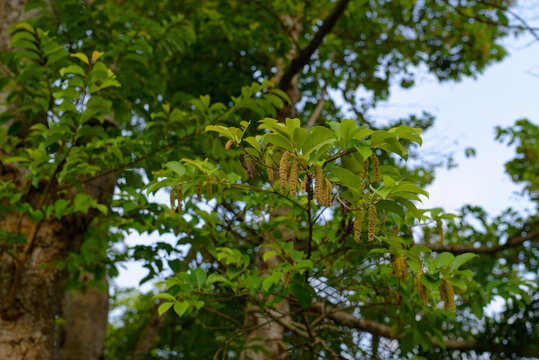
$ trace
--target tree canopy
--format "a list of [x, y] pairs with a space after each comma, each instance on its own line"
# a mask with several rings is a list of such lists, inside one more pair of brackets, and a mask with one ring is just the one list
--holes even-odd
[[[421, 135], [431, 127], [435, 118], [428, 113], [408, 115], [381, 125], [370, 117], [370, 110], [389, 97], [392, 85], [411, 88], [420, 74], [427, 71], [442, 83], [475, 76], [507, 54], [500, 42], [506, 35], [534, 30], [511, 10], [512, 1], [468, 0], [215, 1], [8, 0], [0, 3], [3, 34], [0, 38], [0, 214], [0, 357], [18, 359], [379, 359], [459, 359], [539, 357], [537, 274], [539, 226], [537, 211], [524, 215], [512, 209], [491, 216], [478, 206], [466, 206], [455, 214], [421, 207], [421, 199], [429, 195], [423, 188], [434, 180], [436, 166], [422, 160]], [[538, 204], [539, 126], [523, 118], [512, 127], [496, 129], [499, 141], [517, 145], [517, 155], [505, 167], [512, 180], [526, 186], [522, 196]], [[107, 327], [108, 279], [115, 277], [122, 261], [142, 259], [149, 273], [142, 282], [161, 280], [153, 293], [115, 291], [110, 303], [114, 313]], [[174, 236], [175, 245], [162, 240], [129, 248], [122, 242], [129, 231]], [[484, 308], [498, 295], [505, 300], [505, 309], [495, 317], [485, 315]], [[171, 198], [165, 204], [157, 199], [164, 193]]]

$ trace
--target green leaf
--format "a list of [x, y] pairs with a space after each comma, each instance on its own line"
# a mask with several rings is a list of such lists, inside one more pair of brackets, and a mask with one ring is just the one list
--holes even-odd
[[429, 197], [429, 193], [418, 186], [414, 184], [408, 183], [400, 183], [393, 191], [394, 193], [401, 192], [409, 192], [426, 196], [427, 198]]
[[296, 269], [301, 270], [305, 269], [310, 270], [314, 267], [313, 262], [309, 259], [305, 259], [301, 261], [296, 265], [294, 266]]
[[387, 139], [394, 139], [394, 135], [384, 130], [378, 130], [371, 134], [371, 146], [374, 146], [379, 145], [387, 141]]
[[351, 119], [343, 119], [340, 124], [340, 130], [341, 142], [343, 146], [346, 146], [350, 141], [354, 135], [356, 128], [356, 124], [355, 120]]
[[67, 74], [75, 74], [85, 76], [86, 74], [85, 72], [80, 66], [76, 65], [71, 65], [60, 69], [60, 71], [59, 72], [62, 77]]
[[455, 257], [451, 266], [452, 270], [459, 269], [463, 264], [476, 257], [478, 257], [479, 256], [473, 253], [465, 253]]
[[158, 312], [160, 317], [161, 316], [172, 307], [174, 303], [172, 302], [164, 302], [158, 308]]
[[89, 208], [91, 205], [93, 201], [92, 202], [93, 199], [88, 195], [84, 193], [79, 193], [75, 196], [74, 203], [74, 211], [78, 212], [87, 213]]
[[167, 163], [166, 162], [165, 166], [179, 175], [182, 176], [185, 174], [186, 168], [180, 163], [176, 161], [172, 161]]
[[433, 291], [437, 289], [441, 283], [441, 281], [439, 278], [435, 278], [429, 274], [423, 274], [420, 276], [420, 280], [429, 290]]
[[370, 129], [366, 128], [361, 128], [355, 133], [354, 138], [360, 140], [361, 140], [374, 133], [374, 131]]
[[[89, 60], [86, 54], [79, 52], [80, 53], [74, 53], [69, 55], [72, 57], [74, 57], [79, 59], [85, 63], [85, 64], [89, 65]], [[63, 74], [62, 75], [63, 77]]]
[[289, 135], [286, 128], [284, 124], [280, 123], [275, 119], [269, 118], [265, 118], [261, 120], [260, 121], [261, 125], [259, 125], [258, 129], [267, 129], [271, 131], [279, 134], [283, 136], [288, 139], [289, 139]]
[[[362, 145], [360, 144], [354, 143], [354, 145], [359, 154], [361, 155], [364, 160], [369, 158], [372, 154], [373, 153], [371, 149], [367, 146]], [[358, 140], [354, 140], [355, 143]]]
[[160, 293], [156, 295], [155, 294], [154, 298], [157, 299], [169, 300], [173, 302], [175, 301], [175, 297], [172, 295], [168, 293]]
[[447, 278], [447, 281], [457, 287], [463, 290], [464, 291], [466, 291], [467, 287], [466, 283], [463, 281], [462, 280], [451, 277], [452, 278]]
[[404, 220], [405, 218], [405, 213], [401, 205], [394, 201], [386, 200], [381, 200], [376, 203], [377, 207], [381, 208], [396, 214], [397, 215], [402, 219]]
[[292, 119], [288, 118], [285, 119], [287, 131], [288, 134], [290, 139], [293, 139], [294, 133], [297, 128], [300, 128], [301, 124], [299, 119], [297, 118]]
[[57, 219], [59, 219], [65, 214], [65, 210], [66, 210], [69, 204], [69, 201], [65, 199], [59, 199], [55, 202], [54, 207], [54, 211]]
[[9, 157], [2, 159], [2, 162], [8, 164], [6, 163], [21, 162], [26, 162], [30, 160], [27, 157], [23, 156], [11, 156], [13, 157]]
[[264, 143], [267, 144], [271, 143], [284, 149], [289, 151], [293, 151], [292, 145], [290, 144], [290, 140], [281, 135], [273, 133], [269, 133], [269, 134], [264, 135]]
[[233, 134], [231, 132], [228, 127], [216, 125], [207, 125], [205, 129], [206, 132], [214, 131], [217, 132], [222, 136], [230, 138], [233, 138]]
[[273, 251], [268, 251], [263, 254], [263, 261], [265, 262], [270, 258], [274, 256], [275, 256], [279, 255], [275, 252]]
[[279, 97], [275, 95], [271, 94], [265, 94], [263, 97], [275, 107], [275, 108], [280, 109], [284, 106], [283, 100]]
[[450, 265], [454, 258], [454, 255], [448, 252], [442, 252], [436, 259], [436, 265], [438, 269], [446, 266]]
[[93, 62], [95, 62], [105, 53], [95, 50], [92, 53], [91, 58]]
[[329, 171], [330, 175], [337, 178], [340, 182], [349, 188], [361, 189], [363, 187], [360, 178], [349, 170], [339, 167], [332, 167]]
[[177, 314], [179, 317], [183, 316], [188, 309], [189, 308], [189, 304], [187, 301], [183, 301], [181, 302], [175, 302], [174, 305], [174, 310]]
[[377, 254], [387, 254], [391, 252], [387, 249], [383, 248], [374, 248], [376, 249], [371, 249], [368, 253], [368, 255]]
[[312, 288], [305, 280], [302, 276], [294, 276], [294, 277], [290, 284], [290, 288], [295, 295], [298, 299], [300, 305], [304, 310], [308, 309], [312, 301], [312, 297], [314, 292]]
[[46, 1], [42, 0], [30, 0], [25, 4], [24, 9], [25, 10], [23, 11], [28, 12], [33, 9], [41, 7], [45, 7], [49, 4]]
[[423, 245], [419, 245], [421, 244], [417, 245], [414, 245], [410, 250], [412, 253], [419, 254], [423, 252], [430, 253], [433, 251], [429, 248]]
[[336, 139], [336, 134], [331, 130], [325, 127], [319, 126], [313, 126], [308, 132], [302, 144], [302, 151], [304, 155], [308, 156], [319, 144], [323, 143], [328, 140], [332, 139]]
[[388, 244], [390, 248], [394, 251], [402, 249], [404, 244], [405, 244], [404, 240], [397, 236], [393, 234], [389, 233], [386, 237], [380, 237], [382, 241]]
[[199, 268], [196, 268], [192, 270], [192, 275], [194, 276], [195, 282], [195, 286], [200, 289], [201, 288], [205, 285], [206, 281], [207, 278], [206, 273], [203, 269]]
[[276, 94], [279, 96], [289, 104], [291, 103], [290, 99], [287, 93], [279, 89], [275, 88], [274, 87], [271, 91], [271, 92]]

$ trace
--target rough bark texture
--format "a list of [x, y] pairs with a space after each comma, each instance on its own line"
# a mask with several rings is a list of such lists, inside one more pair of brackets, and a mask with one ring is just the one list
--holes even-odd
[[[333, 321], [338, 324], [344, 326], [373, 334], [375, 336], [379, 336], [387, 338], [400, 340], [403, 336], [393, 335], [389, 326], [369, 320], [357, 317], [349, 312], [318, 302], [313, 302], [309, 308], [309, 311], [313, 312]], [[433, 338], [428, 338], [434, 346], [448, 350], [456, 350], [465, 352], [472, 351], [479, 353], [487, 352], [491, 353], [508, 355], [513, 354], [523, 357], [530, 357], [537, 358], [539, 355], [539, 348], [537, 345], [538, 341], [532, 341], [526, 346], [518, 348], [512, 348], [510, 344], [504, 345], [466, 340], [454, 339], [447, 339], [443, 347], [439, 342]]]
[[[165, 319], [166, 313], [160, 316], [158, 312], [158, 305], [152, 310], [152, 315], [148, 323], [143, 330], [140, 335], [137, 341], [135, 348], [132, 355], [132, 360], [142, 360], [147, 359], [151, 351], [155, 345], [155, 340], [158, 335], [163, 328], [165, 324]], [[160, 305], [163, 302], [159, 302]]]
[[[79, 292], [66, 292], [62, 304], [62, 317], [65, 321], [64, 325], [60, 326], [60, 330], [56, 338], [58, 349], [55, 359], [62, 360], [80, 359], [91, 360], [98, 360], [103, 359], [104, 346], [106, 338], [106, 332], [108, 321], [108, 292], [92, 287]], [[108, 290], [108, 282], [104, 279], [105, 286]], [[80, 279], [83, 283], [88, 279]]]
[[[55, 219], [45, 219], [39, 225], [33, 224], [29, 218], [15, 213], [5, 214], [0, 218], [0, 230], [16, 233], [28, 238], [29, 233], [37, 231], [32, 246], [20, 245], [14, 248], [0, 250], [0, 359], [30, 359], [34, 360], [54, 358], [53, 351], [54, 345], [58, 350], [59, 342], [55, 345], [55, 317], [60, 315], [66, 319], [64, 338], [61, 359], [99, 359], [104, 343], [108, 306], [107, 294], [100, 293], [97, 289], [89, 289], [83, 294], [68, 295], [64, 302], [64, 312], [61, 308], [67, 272], [52, 265], [54, 261], [64, 258], [68, 251], [79, 251], [83, 237], [90, 223], [97, 214], [91, 213], [65, 217], [59, 221]], [[8, 29], [13, 23], [37, 16], [37, 10], [24, 13], [25, 0], [0, 0], [0, 52], [8, 51], [9, 41]], [[13, 182], [21, 189], [29, 189], [24, 199], [37, 208], [46, 185], [33, 189], [25, 178], [27, 171], [0, 164], [0, 177], [4, 180]], [[85, 185], [83, 190], [101, 203], [108, 204], [111, 200], [117, 177], [112, 174]], [[0, 93], [0, 111], [6, 110], [5, 103], [6, 93]], [[53, 188], [45, 201], [52, 201], [56, 198]], [[13, 300], [8, 296], [11, 288], [15, 289]], [[66, 198], [72, 198], [76, 195], [75, 191], [70, 191]], [[14, 274], [20, 272], [20, 281], [14, 280]], [[10, 109], [13, 113], [17, 114], [17, 109]]]
[[24, 6], [27, 0], [0, 0], [0, 51], [4, 51], [8, 48], [9, 42], [9, 35], [8, 28], [13, 24], [19, 21], [32, 17], [33, 13], [24, 13]]
[[[247, 332], [246, 337], [246, 345], [249, 346], [255, 345], [264, 347], [268, 353], [248, 349], [242, 353], [241, 359], [263, 360], [270, 359], [285, 359], [287, 355], [287, 350], [283, 342], [285, 327], [280, 323], [286, 323], [290, 322], [290, 310], [289, 303], [285, 298], [275, 305], [275, 310], [272, 314], [260, 312], [260, 307], [256, 304], [251, 304], [247, 307], [246, 312], [244, 326]], [[277, 256], [270, 257], [263, 262], [263, 254], [270, 250], [263, 245], [269, 244], [274, 242], [270, 233], [266, 234], [262, 245], [256, 259], [256, 265], [261, 272], [262, 277], [270, 275], [272, 267], [277, 266], [282, 260]], [[285, 228], [278, 229], [283, 233], [283, 241], [293, 241], [295, 234], [291, 231]], [[270, 214], [272, 217], [285, 216], [291, 211], [287, 208], [280, 208]], [[278, 317], [278, 321], [273, 317]]]
[[[158, 310], [159, 305], [165, 301], [161, 300], [155, 305], [150, 319], [138, 337], [132, 356], [132, 360], [142, 360], [147, 359], [150, 355], [151, 350], [155, 347], [156, 338], [165, 326], [166, 314], [160, 316]], [[196, 257], [197, 252], [192, 245], [182, 262], [178, 272], [182, 272], [186, 271], [191, 261]]]
[[[37, 11], [24, 12], [24, 6], [27, 0], [0, 0], [0, 52], [4, 52], [8, 50], [10, 40], [8, 28], [15, 23], [33, 17]], [[7, 91], [0, 92], [0, 113], [6, 110], [6, 107], [4, 103], [7, 95]]]
[[[275, 311], [280, 318], [278, 322], [267, 313], [261, 313], [258, 304], [251, 304], [247, 307], [244, 324], [246, 331], [246, 346], [256, 345], [265, 347], [267, 353], [248, 349], [241, 354], [242, 359], [264, 360], [269, 359], [285, 359], [287, 355], [286, 348], [283, 341], [285, 328], [281, 323], [290, 321], [290, 308], [288, 300], [284, 299], [275, 306]], [[291, 101], [278, 111], [277, 118], [280, 122], [284, 122], [286, 118], [296, 118], [296, 104], [301, 98], [301, 94], [298, 89], [297, 75], [294, 75], [282, 90], [286, 92]], [[257, 256], [256, 265], [261, 272], [262, 277], [270, 275], [272, 267], [277, 266], [281, 261], [280, 257], [275, 256], [263, 261], [263, 255], [268, 249], [263, 245], [275, 242], [270, 234], [266, 234], [264, 241]], [[283, 22], [290, 32], [293, 42], [297, 43], [301, 29], [301, 17], [282, 16]], [[283, 59], [277, 59], [277, 83], [281, 83], [281, 78], [285, 73]], [[279, 208], [271, 213], [271, 217], [283, 216], [289, 213], [289, 208]], [[293, 241], [294, 234], [283, 227], [282, 231], [284, 241]], [[289, 59], [293, 59], [297, 55], [294, 47], [288, 55]], [[279, 172], [274, 170], [274, 178], [276, 182], [279, 178]]]
[[[46, 220], [41, 223], [33, 245], [24, 263], [19, 263], [15, 258], [21, 251], [16, 251], [12, 255], [5, 251], [0, 253], [0, 301], [3, 305], [0, 320], [0, 358], [17, 360], [22, 359], [43, 360], [52, 359], [55, 328], [55, 316], [60, 314], [60, 307], [63, 296], [67, 272], [52, 265], [56, 260], [63, 259], [68, 251], [77, 251], [80, 247], [83, 236], [95, 215], [91, 212], [83, 215], [65, 217], [60, 220]], [[102, 203], [108, 203], [112, 196], [117, 176], [111, 175], [94, 181], [85, 186], [85, 191]], [[0, 219], [0, 230], [27, 235], [31, 230], [33, 224], [28, 217], [21, 217], [17, 214], [10, 214]], [[15, 300], [6, 306], [6, 299], [13, 282], [13, 277], [18, 268], [22, 268], [20, 284], [17, 288]], [[37, 202], [33, 199], [40, 196], [40, 188], [29, 193], [30, 202]], [[12, 181], [25, 185], [14, 170], [10, 175]], [[6, 180], [6, 167], [3, 167], [3, 179]]]
[[[247, 348], [240, 356], [242, 360], [250, 359], [255, 360], [278, 359], [285, 359], [287, 355], [287, 350], [283, 341], [285, 328], [282, 324], [290, 322], [290, 308], [287, 298], [275, 305], [275, 311], [279, 317], [278, 321], [267, 313], [261, 313], [258, 304], [249, 304], [246, 309], [244, 324], [246, 343], [247, 347], [252, 346], [263, 346], [267, 352], [257, 351]], [[277, 120], [283, 122], [288, 118], [296, 118], [296, 105], [301, 98], [301, 94], [298, 88], [297, 74], [293, 74], [286, 83], [282, 83], [282, 78], [286, 73], [283, 59], [276, 59], [277, 68], [276, 81], [282, 90], [286, 92], [291, 101], [277, 112]], [[272, 234], [267, 233], [257, 255], [256, 266], [261, 272], [261, 277], [268, 276], [271, 272], [271, 268], [279, 264], [282, 260], [276, 256], [263, 260], [263, 255], [268, 249], [264, 245], [273, 243]], [[293, 17], [284, 14], [281, 19], [285, 27], [289, 30], [289, 34], [293, 42], [297, 44], [302, 27], [301, 16]], [[290, 212], [289, 208], [283, 207], [271, 212], [271, 217], [285, 216]], [[284, 241], [293, 241], [294, 233], [287, 229], [281, 227]], [[287, 55], [292, 62], [297, 55], [297, 49], [293, 47]], [[279, 180], [279, 172], [274, 169], [274, 181]]]

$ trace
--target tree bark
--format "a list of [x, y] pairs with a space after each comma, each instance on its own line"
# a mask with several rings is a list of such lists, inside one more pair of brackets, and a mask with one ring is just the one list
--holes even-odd
[[[290, 321], [290, 309], [288, 299], [284, 299], [275, 305], [275, 316], [278, 316], [280, 321], [276, 321], [268, 314], [260, 311], [260, 307], [256, 304], [248, 304], [246, 311], [244, 325], [246, 332], [246, 341], [247, 349], [241, 355], [241, 360], [248, 359], [256, 360], [277, 359], [275, 360], [285, 359], [287, 355], [287, 350], [284, 344], [284, 334], [285, 328], [282, 324]], [[282, 260], [277, 256], [273, 256], [264, 261], [263, 256], [269, 249], [263, 245], [274, 243], [271, 233], [266, 233], [264, 239], [256, 259], [256, 266], [261, 272], [260, 276], [264, 277], [270, 275], [272, 268], [278, 265]], [[283, 235], [283, 241], [293, 241], [295, 234], [291, 231], [285, 228], [280, 228], [279, 230]], [[290, 209], [282, 207], [270, 213], [272, 217], [284, 216], [289, 213]], [[248, 348], [252, 345], [265, 347], [266, 353]]]
[[160, 316], [158, 312], [158, 307], [162, 302], [161, 300], [155, 307], [152, 312], [151, 318], [140, 334], [139, 338], [137, 340], [132, 356], [132, 360], [142, 360], [147, 359], [151, 351], [154, 347], [156, 338], [164, 327], [166, 314]]
[[[370, 333], [374, 335], [392, 339], [400, 340], [400, 337], [391, 334], [391, 330], [389, 326], [369, 320], [357, 317], [349, 312], [318, 302], [313, 302], [308, 310], [331, 320], [340, 325]], [[452, 351], [456, 350], [466, 352], [473, 351], [480, 353], [486, 352], [495, 353], [513, 354], [524, 357], [539, 357], [539, 349], [537, 345], [537, 341], [533, 341], [527, 346], [517, 349], [511, 348], [510, 344], [505, 345], [482, 343], [476, 341], [452, 339], [446, 339], [444, 345], [440, 344], [436, 339], [430, 337], [430, 340], [435, 347]]]
[[[0, 52], [5, 52], [8, 50], [10, 42], [9, 27], [17, 22], [25, 20], [36, 15], [37, 10], [33, 10], [28, 12], [24, 12], [24, 7], [27, 1], [28, 0], [0, 0]], [[7, 96], [7, 91], [2, 91], [0, 94], [0, 113], [4, 112], [7, 108], [4, 103]]]
[[[67, 252], [78, 252], [87, 228], [97, 214], [91, 210], [90, 213], [64, 217], [60, 220], [46, 219], [39, 223], [33, 223], [28, 217], [15, 213], [4, 214], [0, 219], [0, 230], [22, 235], [28, 239], [32, 238], [32, 243], [0, 248], [0, 359], [50, 359], [54, 358], [67, 359], [100, 359], [104, 345], [108, 311], [108, 295], [96, 289], [87, 289], [84, 293], [74, 294], [65, 294], [64, 288], [68, 274], [66, 270], [59, 270], [54, 261], [64, 259]], [[39, 10], [23, 12], [27, 0], [0, 0], [0, 51], [4, 52], [8, 50], [10, 39], [8, 29], [13, 24], [36, 16]], [[58, 198], [49, 185], [49, 193], [43, 196], [46, 186], [34, 188], [24, 179], [28, 172], [24, 169], [18, 169], [1, 163], [0, 175], [3, 180], [15, 183], [19, 189], [28, 190], [25, 199], [35, 208], [40, 208], [41, 200], [50, 201]], [[116, 175], [111, 174], [85, 184], [84, 191], [101, 203], [110, 203], [116, 182]], [[61, 340], [56, 334], [55, 318], [59, 315], [65, 318], [64, 335]], [[5, 103], [7, 92], [2, 92], [0, 96], [0, 112], [7, 110]], [[77, 194], [72, 189], [64, 198], [71, 199]], [[17, 109], [9, 109], [13, 113], [17, 114]]]
[[[281, 359], [286, 359], [286, 348], [283, 341], [285, 328], [280, 322], [274, 320], [267, 314], [261, 312], [258, 305], [255, 303], [247, 305], [244, 321], [245, 335], [247, 349], [243, 351], [240, 357], [243, 360], [250, 359], [254, 360]], [[287, 118], [296, 118], [296, 105], [301, 97], [298, 87], [297, 75], [293, 75], [282, 90], [286, 92], [290, 99], [290, 103], [277, 111], [277, 120], [284, 123]], [[261, 277], [270, 276], [272, 267], [277, 266], [282, 260], [276, 256], [263, 260], [263, 254], [269, 249], [264, 246], [275, 242], [270, 233], [264, 235], [264, 240], [257, 255], [255, 266], [261, 271]], [[289, 32], [294, 44], [297, 44], [301, 30], [301, 17], [294, 17], [283, 15], [282, 19]], [[291, 321], [289, 315], [290, 310], [288, 300], [284, 299], [275, 306], [275, 310], [281, 315], [281, 322]], [[279, 58], [276, 62], [277, 68], [276, 83], [281, 85], [281, 79], [284, 74], [284, 60]], [[290, 212], [290, 208], [282, 207], [270, 213], [271, 217], [285, 216]], [[293, 232], [281, 227], [284, 241], [292, 241], [294, 237]], [[288, 56], [292, 61], [296, 57], [297, 50], [293, 46]], [[261, 346], [266, 349], [266, 353], [248, 348], [252, 346]], [[279, 171], [274, 167], [274, 181], [279, 180]]]
[[[148, 358], [152, 349], [155, 347], [155, 342], [158, 335], [165, 326], [166, 314], [160, 316], [158, 310], [159, 305], [165, 301], [161, 300], [155, 305], [150, 319], [138, 337], [132, 356], [132, 360], [142, 360]], [[183, 272], [187, 270], [190, 262], [197, 256], [197, 251], [192, 245], [183, 260], [178, 272]]]
[[[246, 335], [246, 345], [256, 345], [263, 346], [268, 353], [258, 352], [248, 349], [242, 352], [241, 359], [263, 360], [268, 359], [286, 359], [286, 348], [283, 341], [284, 337], [285, 324], [290, 321], [290, 305], [287, 299], [284, 299], [274, 307], [281, 318], [277, 321], [267, 314], [261, 313], [257, 304], [247, 304], [244, 324]], [[293, 118], [297, 116], [296, 105], [301, 99], [301, 94], [298, 88], [298, 74], [311, 59], [311, 57], [322, 42], [326, 34], [329, 33], [346, 8], [350, 0], [339, 0], [334, 6], [328, 17], [324, 21], [305, 49], [300, 50], [294, 46], [287, 55], [290, 62], [285, 70], [284, 59], [277, 59], [277, 65], [276, 83], [278, 88], [287, 93], [291, 101], [278, 111], [276, 119], [283, 123], [287, 118]], [[263, 253], [268, 250], [264, 245], [273, 242], [271, 234], [267, 234], [257, 256], [256, 264], [261, 272], [261, 277], [271, 274], [271, 268], [279, 264], [281, 260], [276, 255], [263, 262]], [[294, 17], [282, 14], [281, 19], [284, 25], [288, 30], [293, 44], [298, 44], [299, 36], [302, 30], [302, 15]], [[280, 208], [271, 213], [271, 217], [286, 215], [290, 210], [286, 208]], [[295, 234], [286, 229], [280, 229], [285, 240], [292, 241]], [[278, 180], [279, 171], [274, 171], [274, 180]]]
[[[78, 292], [65, 292], [64, 298], [62, 304], [62, 317], [66, 323], [57, 327], [61, 330], [57, 333], [56, 340], [58, 349], [55, 358], [59, 360], [86, 359], [84, 360], [98, 360], [103, 359], [103, 355], [108, 321], [108, 291], [103, 291], [95, 287], [91, 287]], [[108, 281], [103, 279], [104, 286], [108, 289]], [[85, 282], [89, 279], [81, 278], [80, 282]]]
[[[53, 358], [55, 326], [55, 317], [61, 313], [60, 305], [63, 297], [65, 284], [68, 274], [66, 270], [60, 270], [53, 262], [64, 258], [69, 251], [78, 251], [84, 235], [96, 214], [91, 210], [90, 213], [64, 217], [60, 220], [46, 219], [39, 226], [32, 246], [23, 262], [18, 256], [22, 251], [9, 252], [5, 251], [0, 253], [0, 302], [2, 306], [0, 321], [0, 358], [18, 360], [47, 360]], [[84, 188], [85, 192], [100, 202], [106, 204], [110, 202], [116, 182], [116, 175], [110, 175], [86, 184]], [[12, 213], [0, 219], [0, 230], [27, 235], [37, 227], [28, 217]], [[5, 172], [2, 180], [10, 180], [17, 184], [25, 184], [16, 170], [12, 169], [10, 179], [6, 179]], [[30, 202], [35, 204], [43, 189], [30, 191]], [[14, 297], [10, 302], [10, 291], [16, 281], [15, 276], [20, 271], [20, 280], [15, 288]], [[75, 192], [71, 191], [68, 198], [74, 197]]]

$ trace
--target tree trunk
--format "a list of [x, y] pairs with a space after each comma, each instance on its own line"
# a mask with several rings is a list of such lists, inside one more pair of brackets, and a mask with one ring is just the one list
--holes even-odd
[[[53, 358], [55, 323], [55, 317], [61, 313], [60, 304], [65, 293], [64, 286], [68, 275], [67, 271], [58, 269], [53, 262], [65, 258], [68, 251], [78, 251], [84, 235], [96, 214], [92, 210], [88, 213], [74, 216], [65, 216], [61, 220], [45, 219], [38, 227], [27, 217], [12, 213], [0, 219], [0, 230], [21, 234], [26, 236], [37, 228], [37, 234], [26, 258], [18, 256], [24, 251], [19, 249], [27, 244], [20, 245], [18, 250], [11, 254], [6, 251], [0, 252], [0, 300], [2, 307], [0, 322], [0, 359], [27, 360], [47, 360]], [[116, 175], [108, 175], [85, 185], [84, 191], [101, 203], [110, 203], [116, 181]], [[1, 180], [10, 180], [17, 184], [25, 184], [20, 177], [20, 173], [13, 170], [3, 175]], [[30, 202], [35, 204], [43, 189], [34, 189], [30, 194]], [[16, 278], [16, 273], [20, 273], [20, 282]], [[71, 191], [69, 198], [74, 197], [75, 193]], [[12, 292], [15, 296], [11, 297]]]
[[[278, 360], [285, 359], [287, 355], [287, 350], [284, 344], [284, 335], [285, 327], [279, 322], [290, 322], [290, 311], [288, 299], [284, 299], [275, 305], [275, 310], [280, 318], [278, 322], [267, 313], [261, 313], [258, 304], [249, 304], [246, 310], [244, 325], [246, 332], [246, 341], [247, 349], [241, 353], [241, 360], [253, 359], [251, 360]], [[261, 272], [260, 276], [264, 277], [270, 275], [272, 267], [277, 266], [282, 260], [277, 256], [270, 257], [263, 262], [263, 254], [270, 250], [263, 245], [274, 243], [271, 233], [267, 233], [256, 259], [256, 266]], [[279, 229], [283, 234], [283, 241], [293, 241], [295, 234], [291, 231], [284, 228]], [[271, 212], [271, 217], [284, 216], [289, 214], [290, 210], [283, 207]], [[249, 346], [262, 346], [266, 349], [267, 353], [250, 349]]]
[[164, 301], [160, 301], [155, 307], [152, 312], [151, 318], [144, 328], [140, 334], [135, 346], [132, 356], [132, 360], [143, 360], [148, 358], [152, 349], [154, 348], [155, 344], [156, 338], [164, 327], [166, 314], [160, 316], [158, 312], [158, 306], [160, 304]]
[[[5, 52], [8, 50], [10, 39], [8, 28], [15, 23], [32, 17], [36, 15], [37, 10], [32, 10], [28, 12], [24, 12], [24, 7], [27, 1], [28, 0], [0, 0], [0, 52]], [[7, 96], [7, 91], [0, 91], [0, 113], [4, 112], [7, 109], [4, 103]]]
[[[290, 307], [287, 299], [284, 299], [275, 306], [276, 313], [280, 314], [279, 322], [271, 317], [266, 313], [261, 313], [258, 304], [248, 304], [246, 311], [244, 323], [247, 349], [241, 353], [241, 359], [263, 360], [268, 359], [286, 359], [287, 351], [284, 341], [284, 327], [280, 322], [289, 322]], [[297, 75], [294, 75], [286, 88], [280, 89], [286, 92], [291, 101], [278, 111], [277, 118], [280, 122], [285, 122], [286, 118], [296, 118], [296, 105], [301, 97], [298, 87]], [[263, 245], [274, 243], [271, 233], [267, 233], [257, 255], [256, 266], [261, 272], [262, 277], [271, 275], [271, 268], [279, 264], [282, 260], [276, 256], [263, 260], [263, 255], [268, 249]], [[293, 42], [297, 44], [302, 27], [301, 16], [293, 17], [284, 14], [281, 19], [290, 32]], [[277, 59], [276, 83], [279, 84], [284, 72], [284, 59]], [[282, 207], [270, 213], [270, 217], [287, 216], [290, 212], [290, 208]], [[284, 241], [293, 241], [295, 234], [286, 228], [280, 228]], [[253, 345], [263, 346], [267, 352], [255, 351], [248, 348]], [[293, 46], [288, 55], [289, 60], [296, 56], [296, 50]], [[279, 180], [279, 171], [274, 168], [274, 181]]]
[[32, 17], [36, 14], [32, 11], [24, 13], [24, 7], [27, 1], [28, 0], [0, 0], [0, 51], [6, 51], [9, 45], [9, 34], [8, 29], [12, 24]]
[[[166, 314], [159, 315], [158, 308], [165, 300], [161, 300], [155, 305], [150, 319], [140, 334], [135, 345], [135, 348], [132, 354], [132, 360], [142, 360], [147, 359], [150, 355], [151, 350], [155, 347], [156, 338], [165, 326]], [[182, 272], [186, 271], [191, 261], [196, 258], [197, 252], [195, 248], [191, 246], [184, 258], [177, 272]]]
[[[65, 321], [64, 325], [59, 325], [56, 340], [57, 352], [55, 358], [59, 360], [70, 360], [74, 359], [95, 360], [103, 359], [103, 355], [108, 321], [108, 291], [103, 291], [95, 287], [91, 287], [79, 292], [65, 292], [64, 298], [62, 304], [62, 317]], [[108, 289], [108, 281], [103, 279], [104, 286]], [[81, 278], [81, 282], [86, 282], [88, 279]]]
[[[108, 309], [108, 295], [96, 289], [89, 289], [84, 293], [66, 295], [64, 289], [68, 274], [66, 270], [60, 270], [54, 265], [54, 261], [64, 259], [68, 251], [78, 252], [87, 228], [97, 214], [92, 211], [87, 214], [64, 217], [60, 220], [52, 219], [44, 219], [41, 223], [35, 224], [26, 216], [15, 213], [3, 214], [0, 220], [0, 230], [21, 235], [26, 238], [33, 237], [32, 245], [23, 244], [0, 249], [0, 359], [52, 359], [58, 357], [62, 359], [97, 359], [101, 357], [104, 344]], [[8, 29], [12, 24], [35, 16], [38, 10], [24, 12], [25, 0], [0, 0], [0, 51], [7, 52], [10, 40]], [[0, 176], [2, 180], [13, 182], [21, 189], [28, 189], [25, 199], [35, 207], [40, 207], [40, 200], [46, 187], [32, 188], [29, 182], [24, 179], [28, 172], [23, 169], [18, 169], [0, 164]], [[108, 175], [85, 185], [84, 191], [101, 203], [110, 204], [116, 181], [116, 175]], [[59, 314], [66, 319], [62, 348], [55, 333], [55, 319]], [[0, 95], [0, 112], [6, 111], [5, 101], [7, 93], [3, 91]], [[66, 198], [71, 199], [77, 194], [71, 190]], [[54, 193], [42, 198], [55, 199]], [[53, 355], [54, 347], [61, 353]], [[61, 309], [63, 296], [64, 310]], [[15, 114], [17, 109], [9, 109]], [[28, 234], [35, 233], [35, 237]]]

